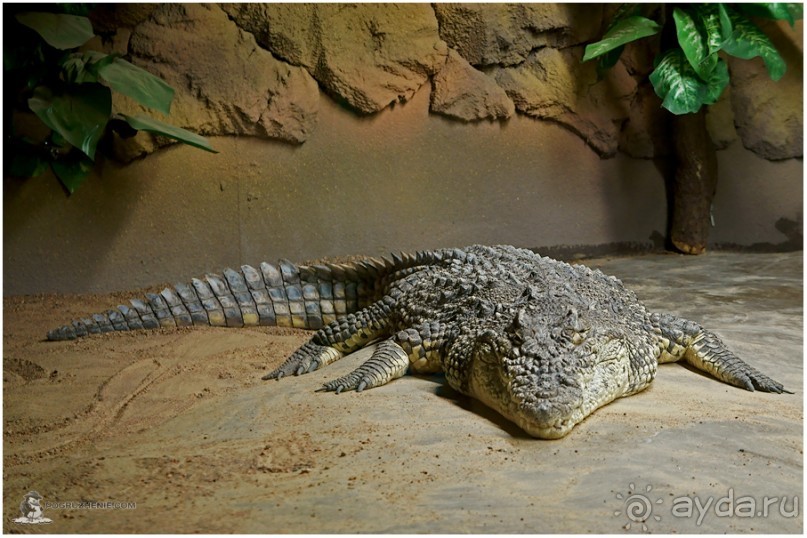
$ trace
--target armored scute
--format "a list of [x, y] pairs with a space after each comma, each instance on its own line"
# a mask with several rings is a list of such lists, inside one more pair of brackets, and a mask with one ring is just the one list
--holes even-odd
[[372, 342], [381, 341], [370, 358], [350, 374], [325, 384], [321, 390], [338, 392], [378, 387], [407, 373], [443, 372], [449, 386], [486, 404], [537, 438], [560, 438], [601, 405], [645, 389], [653, 380], [659, 363], [683, 360], [725, 382], [751, 391], [786, 392], [781, 385], [734, 356], [716, 335], [697, 324], [668, 314], [650, 313], [618, 279], [580, 265], [571, 265], [509, 246], [473, 246], [463, 249], [446, 249], [367, 260], [345, 265], [297, 266], [283, 259], [278, 265], [243, 266], [240, 271], [225, 269], [223, 276], [211, 275], [131, 301], [131, 306], [84, 318], [48, 333], [49, 340], [61, 340], [110, 331], [196, 325], [232, 326], [273, 325], [314, 329], [314, 336], [264, 379], [275, 379], [312, 372]]

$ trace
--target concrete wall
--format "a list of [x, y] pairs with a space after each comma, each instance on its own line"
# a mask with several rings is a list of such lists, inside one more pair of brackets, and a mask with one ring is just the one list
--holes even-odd
[[[652, 39], [628, 46], [617, 66], [601, 81], [593, 63], [580, 63], [584, 44], [598, 38], [613, 6], [566, 4], [364, 4], [360, 5], [286, 4], [125, 4], [98, 7], [91, 18], [99, 36], [91, 47], [119, 53], [167, 80], [176, 90], [170, 122], [208, 135], [220, 154], [213, 155], [187, 147], [158, 148], [165, 142], [141, 133], [131, 140], [113, 139], [114, 155], [132, 164], [101, 160], [93, 176], [69, 199], [51, 174], [27, 180], [4, 179], [4, 294], [124, 290], [178, 280], [231, 266], [286, 257], [294, 260], [484, 243], [511, 243], [569, 257], [582, 253], [663, 246], [667, 223], [665, 178], [670, 144], [659, 102], [646, 80], [655, 44]], [[802, 246], [802, 22], [792, 29], [783, 22], [764, 26], [788, 64], [788, 73], [777, 83], [771, 82], [760, 59], [731, 61], [732, 85], [708, 114], [709, 130], [718, 147], [720, 172], [711, 243], [765, 250]], [[115, 110], [139, 111], [125, 99], [115, 99]]]
[[[409, 102], [369, 117], [359, 117], [321, 96], [318, 128], [304, 145], [297, 146], [245, 137], [212, 139], [220, 154], [214, 155], [186, 147], [170, 147], [124, 167], [108, 160], [73, 196], [67, 198], [53, 176], [4, 181], [4, 294], [107, 291], [154, 285], [239, 265], [286, 257], [298, 261], [325, 256], [356, 254], [382, 255], [390, 251], [484, 243], [510, 243], [528, 248], [630, 242], [649, 246], [666, 231], [665, 181], [652, 161], [624, 157], [601, 159], [578, 137], [554, 124], [518, 116], [505, 123], [460, 124], [428, 113], [428, 92], [422, 90]], [[767, 161], [735, 144], [720, 153], [720, 178], [712, 240], [719, 243], [782, 243], [788, 238], [775, 227], [781, 219], [797, 222], [799, 235], [802, 209], [801, 160]]]

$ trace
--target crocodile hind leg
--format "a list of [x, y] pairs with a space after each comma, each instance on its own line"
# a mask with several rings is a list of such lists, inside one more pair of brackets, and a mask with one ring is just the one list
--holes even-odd
[[710, 374], [721, 381], [752, 391], [757, 390], [776, 393], [788, 392], [782, 385], [757, 370], [732, 353], [716, 334], [703, 328], [699, 324], [667, 314], [653, 314], [651, 319], [661, 330], [661, 339], [662, 351], [659, 357], [659, 363], [673, 362], [683, 359], [693, 367]]
[[310, 372], [336, 361], [346, 354], [358, 350], [370, 342], [389, 334], [391, 308], [395, 301], [388, 296], [384, 298], [357, 312], [349, 314], [332, 322], [317, 332], [310, 341], [299, 348], [275, 370], [264, 375], [262, 379], [279, 379], [290, 374], [299, 375]]

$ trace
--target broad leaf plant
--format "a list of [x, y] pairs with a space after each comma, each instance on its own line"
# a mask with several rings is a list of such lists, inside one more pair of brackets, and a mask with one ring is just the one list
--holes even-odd
[[[663, 100], [662, 107], [677, 115], [699, 112], [701, 106], [715, 104], [729, 82], [729, 71], [725, 60], [720, 57], [720, 52], [743, 59], [761, 57], [771, 78], [776, 82], [784, 75], [786, 68], [784, 61], [771, 41], [748, 16], [788, 21], [792, 27], [797, 19], [802, 17], [803, 5], [795, 3], [764, 3], [742, 4], [707, 3], [703, 4], [679, 4], [671, 11], [678, 44], [663, 51], [654, 59], [654, 69], [648, 77], [655, 92]], [[614, 66], [627, 43], [659, 33], [664, 25], [640, 14], [643, 5], [623, 4], [616, 12], [601, 40], [586, 47], [583, 62], [598, 58], [598, 67], [603, 70]]]
[[[8, 173], [17, 177], [40, 176], [49, 166], [69, 193], [73, 193], [86, 178], [93, 168], [99, 143], [110, 128], [125, 136], [132, 136], [140, 130], [171, 138], [209, 152], [216, 152], [204, 137], [147, 116], [113, 113], [111, 92], [116, 91], [147, 107], [168, 115], [175, 91], [161, 79], [114, 54], [79, 49], [95, 36], [91, 22], [86, 16], [69, 13], [23, 12], [15, 15], [16, 22], [36, 32], [36, 40], [4, 47], [4, 69], [8, 88], [9, 80], [15, 85], [12, 97], [38, 117], [51, 132], [44, 140], [35, 141], [15, 134], [12, 124], [6, 142]], [[8, 106], [6, 102], [6, 119], [10, 122]]]

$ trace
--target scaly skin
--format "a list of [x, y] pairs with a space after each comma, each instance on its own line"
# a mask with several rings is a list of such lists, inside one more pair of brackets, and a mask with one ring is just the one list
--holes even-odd
[[214, 275], [147, 296], [147, 300], [78, 321], [50, 332], [49, 339], [69, 339], [95, 332], [199, 324], [238, 326], [247, 325], [281, 325], [318, 329], [312, 339], [263, 379], [305, 374], [327, 365], [373, 341], [382, 340], [371, 358], [350, 374], [325, 384], [321, 390], [338, 392], [378, 387], [408, 372], [444, 372], [449, 386], [485, 403], [536, 438], [559, 439], [600, 406], [645, 389], [654, 379], [659, 362], [685, 361], [723, 381], [753, 391], [786, 392], [782, 386], [733, 355], [717, 336], [696, 323], [665, 314], [650, 313], [619, 280], [583, 266], [573, 266], [508, 246], [472, 246], [465, 249], [446, 249], [346, 265], [300, 266], [282, 260], [278, 266], [263, 263], [259, 270], [244, 265], [241, 271], [224, 270], [224, 278]]

